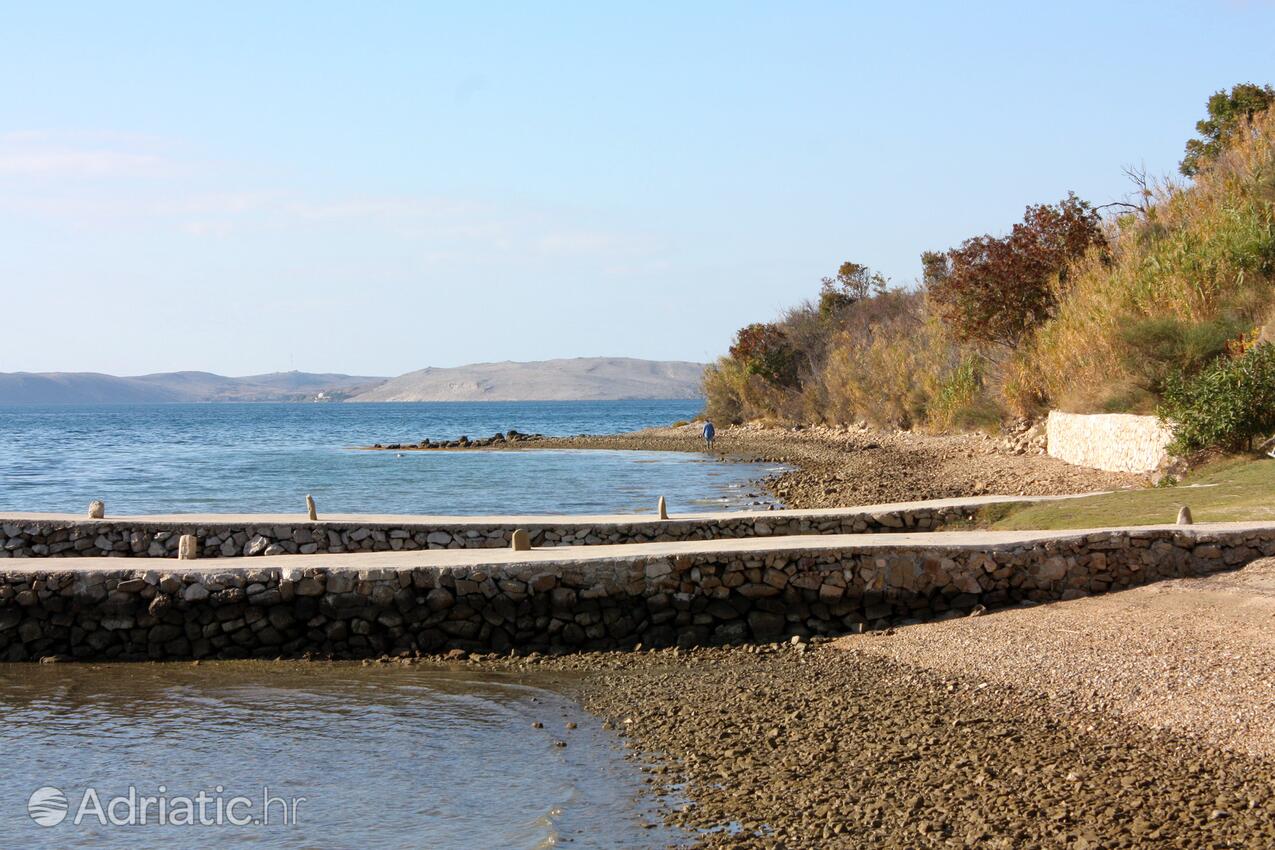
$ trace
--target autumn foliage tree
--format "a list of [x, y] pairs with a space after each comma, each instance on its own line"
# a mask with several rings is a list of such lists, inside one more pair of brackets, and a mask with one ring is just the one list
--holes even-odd
[[739, 330], [729, 352], [731, 358], [743, 365], [748, 373], [758, 375], [771, 384], [779, 387], [792, 388], [799, 386], [797, 359], [785, 332], [776, 323], [754, 323]]
[[827, 319], [833, 318], [854, 303], [885, 292], [889, 282], [886, 277], [862, 264], [846, 261], [840, 266], [836, 275], [822, 278], [819, 302], [819, 313], [822, 318]]
[[1071, 193], [1060, 203], [1028, 206], [1022, 222], [1014, 225], [1007, 237], [985, 235], [971, 238], [944, 254], [929, 252], [923, 255], [924, 277], [930, 297], [957, 337], [963, 341], [1015, 347], [1031, 329], [1048, 317], [1055, 302], [1054, 277], [1065, 277], [1068, 262], [1082, 256], [1092, 246], [1105, 244], [1098, 211]]

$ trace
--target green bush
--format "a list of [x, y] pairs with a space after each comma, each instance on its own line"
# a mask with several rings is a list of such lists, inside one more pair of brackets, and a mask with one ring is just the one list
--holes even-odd
[[1123, 356], [1124, 365], [1139, 386], [1153, 394], [1159, 394], [1172, 375], [1191, 377], [1227, 351], [1227, 343], [1246, 329], [1243, 321], [1226, 317], [1195, 323], [1168, 316], [1156, 316], [1133, 321], [1119, 328], [1119, 338], [1128, 347]]
[[1275, 343], [1260, 343], [1250, 348], [1239, 357], [1220, 358], [1193, 377], [1175, 376], [1166, 382], [1159, 416], [1173, 429], [1174, 440], [1170, 448], [1177, 455], [1212, 447], [1235, 451], [1253, 447], [1254, 442], [1275, 433]]

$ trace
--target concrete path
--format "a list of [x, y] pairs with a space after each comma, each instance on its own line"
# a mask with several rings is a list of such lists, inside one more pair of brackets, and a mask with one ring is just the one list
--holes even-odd
[[809, 535], [653, 543], [537, 548], [526, 552], [507, 549], [444, 549], [220, 558], [185, 561], [163, 558], [17, 558], [0, 561], [0, 572], [42, 572], [127, 569], [175, 571], [188, 570], [211, 571], [245, 569], [407, 569], [540, 563], [556, 565], [591, 563], [622, 559], [674, 557], [678, 555], [714, 553], [733, 554], [840, 550], [849, 554], [899, 548], [968, 551], [1079, 538], [1094, 534], [1131, 533], [1171, 530], [1201, 536], [1224, 532], [1268, 531], [1275, 535], [1275, 523], [1237, 522], [1229, 523], [1202, 523], [1189, 526], [1166, 525], [1048, 531], [951, 531], [873, 534]]
[[[448, 526], [473, 526], [514, 525], [530, 527], [593, 524], [603, 525], [644, 524], [657, 521], [653, 505], [651, 514], [567, 515], [538, 514], [526, 515], [417, 515], [395, 514], [331, 514], [319, 511], [319, 523], [343, 523]], [[976, 496], [832, 508], [789, 510], [670, 513], [670, 521], [703, 521], [754, 518], [788, 519], [810, 517], [839, 517], [954, 507], [976, 508], [994, 504], [1043, 502], [1082, 498], [1102, 493], [1083, 493], [1057, 496]], [[268, 525], [310, 523], [305, 514], [179, 514], [157, 515], [113, 515], [109, 514], [99, 522], [194, 523], [228, 523]], [[82, 514], [25, 512], [0, 512], [0, 522], [22, 521], [91, 522]]]

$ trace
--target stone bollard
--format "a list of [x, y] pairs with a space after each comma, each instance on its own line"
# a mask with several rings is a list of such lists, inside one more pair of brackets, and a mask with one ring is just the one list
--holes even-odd
[[657, 503], [658, 517], [662, 520], [667, 520], [668, 518], [667, 506], [665, 498], [666, 497], [660, 496]]
[[513, 551], [529, 551], [531, 548], [529, 535], [527, 531], [522, 529], [516, 529], [511, 536], [511, 547]]
[[177, 556], [179, 560], [193, 560], [198, 558], [198, 538], [192, 534], [186, 534], [179, 537], [179, 542]]
[[100, 519], [104, 518], [105, 508], [105, 503], [101, 500], [94, 500], [89, 503], [88, 510], [88, 517], [91, 519]]
[[318, 521], [316, 504], [311, 495], [307, 494], [305, 497], [308, 519], [312, 521]]
[[1183, 506], [1178, 513], [1176, 523], [1179, 525], [1189, 525], [1193, 524], [1193, 519], [1191, 511], [1188, 506]]

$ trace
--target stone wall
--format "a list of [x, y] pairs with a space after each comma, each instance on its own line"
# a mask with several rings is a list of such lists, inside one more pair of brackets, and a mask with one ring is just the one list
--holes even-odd
[[549, 651], [774, 640], [789, 634], [832, 634], [916, 619], [964, 615], [977, 605], [996, 606], [1074, 598], [1170, 577], [1206, 574], [1275, 553], [1275, 525], [1221, 530], [1182, 527], [1040, 537], [997, 545], [823, 546], [811, 539], [764, 551], [722, 550], [604, 559], [579, 556], [533, 563], [505, 560], [461, 566], [413, 566], [410, 556], [396, 556], [394, 569], [359, 569], [346, 558], [308, 558], [212, 563], [121, 563], [118, 569], [98, 565], [79, 570], [67, 561], [12, 561], [0, 570], [0, 659], [19, 661], [55, 656], [91, 659], [413, 655], [459, 648], [470, 652]]
[[922, 507], [879, 512], [773, 513], [723, 514], [710, 518], [656, 520], [636, 516], [633, 521], [602, 523], [568, 522], [509, 524], [476, 520], [447, 524], [342, 522], [330, 521], [279, 523], [144, 521], [126, 518], [98, 520], [34, 520], [0, 516], [0, 557], [134, 557], [175, 558], [180, 535], [193, 533], [199, 540], [200, 558], [435, 549], [508, 548], [515, 527], [529, 530], [532, 546], [593, 545], [799, 535], [933, 530], [966, 518], [978, 509], [977, 505]]
[[1124, 414], [1074, 414], [1051, 410], [1046, 423], [1048, 455], [1073, 464], [1111, 471], [1141, 473], [1154, 471], [1167, 460], [1167, 447], [1171, 439], [1170, 431], [1155, 417]]

